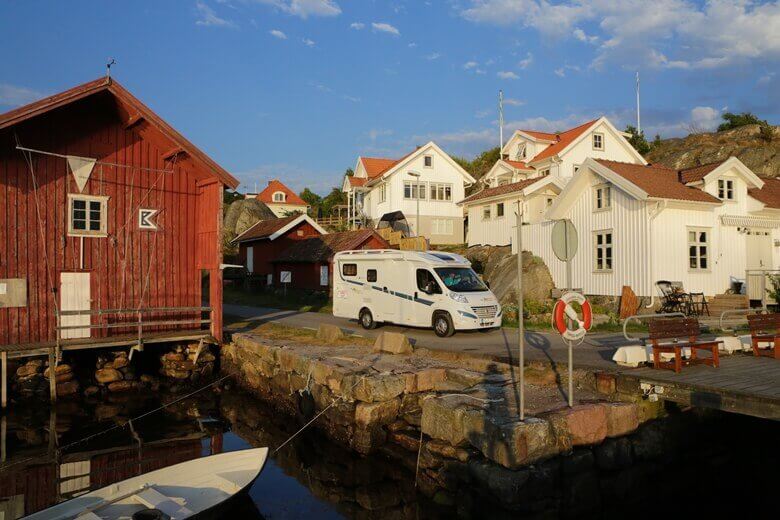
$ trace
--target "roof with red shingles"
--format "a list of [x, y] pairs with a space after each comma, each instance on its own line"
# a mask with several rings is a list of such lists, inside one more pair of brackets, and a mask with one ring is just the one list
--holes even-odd
[[723, 164], [726, 160], [717, 162], [710, 163], [680, 170], [680, 181], [686, 184], [700, 181], [708, 174]]
[[329, 262], [334, 254], [343, 251], [357, 249], [364, 245], [371, 237], [376, 237], [382, 244], [382, 248], [389, 248], [390, 244], [371, 229], [361, 229], [361, 230], [332, 233], [297, 241], [294, 245], [285, 250], [272, 261], [294, 263], [305, 262]]
[[234, 241], [244, 242], [242, 241], [267, 238], [286, 226], [299, 217], [301, 215], [293, 215], [287, 217], [270, 219], [260, 221], [250, 228], [245, 232], [234, 239]]
[[680, 171], [659, 165], [643, 165], [600, 159], [596, 159], [597, 162], [635, 185], [647, 193], [649, 197], [697, 202], [722, 203], [719, 199], [697, 188], [686, 186], [680, 179]]
[[748, 190], [748, 194], [752, 197], [761, 202], [767, 207], [771, 209], [780, 209], [780, 179], [765, 177], [760, 177], [764, 184], [764, 186], [760, 189], [754, 188]]
[[371, 179], [381, 175], [400, 162], [400, 159], [360, 157], [366, 171], [368, 178]]
[[309, 205], [289, 188], [277, 179], [269, 180], [267, 187], [261, 192], [257, 196], [258, 199], [267, 204], [271, 203], [282, 204], [281, 202], [273, 201], [273, 194], [277, 192], [282, 192], [286, 194], [286, 199], [283, 204], [288, 205], [294, 205], [307, 206]]
[[547, 177], [546, 175], [517, 182], [498, 186], [484, 189], [481, 191], [463, 199], [460, 203], [466, 203], [475, 201], [495, 196], [504, 195], [520, 191]]
[[[539, 161], [556, 155], [563, 150], [570, 144], [584, 133], [598, 121], [597, 119], [585, 123], [581, 125], [557, 134], [547, 134], [556, 142], [548, 147], [531, 159], [531, 162]], [[523, 132], [533, 135], [530, 131], [523, 131]], [[543, 133], [535, 132], [540, 135]]]
[[525, 162], [521, 161], [515, 161], [507, 159], [502, 160], [514, 168], [524, 170], [534, 170], [534, 168], [530, 166], [528, 166]]

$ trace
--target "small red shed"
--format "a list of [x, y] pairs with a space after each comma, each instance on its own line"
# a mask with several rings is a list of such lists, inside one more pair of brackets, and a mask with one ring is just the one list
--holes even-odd
[[308, 215], [303, 214], [280, 218], [259, 221], [232, 241], [239, 244], [239, 262], [245, 266], [250, 275], [260, 278], [266, 285], [273, 285], [278, 282], [278, 278], [274, 276], [273, 260], [285, 250], [298, 241], [327, 234], [327, 232]]
[[370, 229], [362, 229], [355, 231], [351, 231], [328, 234], [299, 241], [281, 253], [273, 260], [274, 270], [274, 279], [279, 280], [282, 272], [289, 272], [291, 276], [289, 287], [298, 289], [321, 290], [327, 290], [332, 284], [332, 268], [333, 256], [338, 252], [350, 250], [373, 249], [387, 249], [391, 247], [387, 241], [374, 231]]
[[[0, 115], [0, 233], [0, 350], [27, 351], [70, 343], [119, 344], [164, 338], [186, 340], [212, 335], [222, 339], [222, 251], [221, 244], [223, 187], [236, 188], [238, 181], [111, 78], [101, 78]], [[148, 326], [137, 327], [139, 319]]]

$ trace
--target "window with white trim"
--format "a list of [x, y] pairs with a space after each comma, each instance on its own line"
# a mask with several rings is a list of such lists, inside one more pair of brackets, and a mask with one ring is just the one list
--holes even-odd
[[545, 176], [550, 174], [550, 169], [548, 168], [540, 171], [540, 176]]
[[607, 230], [603, 231], [598, 231], [594, 233], [594, 271], [601, 271], [599, 272], [611, 271], [613, 267], [613, 235], [612, 230]]
[[504, 217], [504, 203], [497, 203], [496, 206], [496, 218], [500, 218]]
[[386, 186], [388, 186], [384, 183], [380, 185], [379, 190], [379, 203], [382, 203], [386, 201], [386, 190], [387, 192]]
[[518, 143], [517, 148], [516, 159], [519, 160], [526, 158], [526, 143]]
[[488, 206], [483, 206], [482, 211], [482, 219], [485, 220], [490, 220], [491, 218], [491, 208], [488, 204]]
[[68, 236], [107, 236], [107, 208], [108, 196], [97, 196], [68, 194]]
[[600, 133], [594, 133], [592, 136], [592, 140], [593, 150], [604, 151], [604, 134]]
[[709, 269], [709, 229], [701, 228], [688, 228], [687, 232], [688, 234], [689, 266], [690, 270], [705, 270]]
[[430, 200], [435, 201], [452, 201], [452, 185], [443, 183], [430, 183]]
[[419, 200], [426, 200], [426, 182], [404, 181], [404, 199], [408, 199], [415, 200], [418, 198], [418, 186], [419, 188]]
[[431, 155], [425, 155], [424, 158], [424, 167], [428, 168], [432, 168], [433, 166], [433, 156]]
[[450, 219], [432, 219], [432, 235], [453, 235], [453, 221]]
[[599, 185], [594, 188], [594, 208], [596, 211], [601, 210], [605, 210], [611, 208], [611, 187], [608, 185]]
[[286, 201], [286, 193], [278, 191], [274, 192], [272, 198], [273, 202], [277, 202], [282, 203]]
[[722, 200], [735, 200], [734, 180], [730, 179], [718, 179], [718, 198]]
[[552, 205], [554, 201], [555, 200], [551, 197], [548, 197], [546, 200], [546, 206], [548, 207]]

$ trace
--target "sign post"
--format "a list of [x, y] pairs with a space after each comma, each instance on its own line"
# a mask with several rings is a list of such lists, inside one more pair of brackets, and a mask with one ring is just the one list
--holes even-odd
[[[552, 232], [552, 248], [554, 253], [558, 259], [566, 263], [566, 291], [573, 291], [572, 282], [571, 260], [576, 255], [578, 246], [578, 236], [576, 228], [569, 219], [556, 221], [553, 227]], [[573, 407], [573, 339], [566, 336], [559, 328], [559, 332], [563, 335], [568, 347], [569, 387], [569, 406]], [[571, 321], [576, 320], [576, 313], [566, 304], [567, 311], [563, 318], [565, 327], [568, 329]], [[564, 300], [562, 297], [557, 304]], [[572, 293], [568, 293], [563, 296], [565, 296]]]
[[292, 277], [292, 273], [289, 271], [281, 271], [280, 276], [280, 282], [282, 283], [284, 290], [283, 294], [286, 299], [287, 288], [287, 285], [292, 282], [291, 281]]
[[524, 312], [523, 289], [522, 281], [523, 277], [522, 262], [522, 222], [523, 218], [522, 211], [522, 201], [518, 199], [516, 217], [517, 233], [517, 285], [518, 315], [518, 337], [519, 359], [519, 371], [520, 401], [519, 406], [520, 420], [524, 421], [524, 406], [525, 402], [524, 389]]

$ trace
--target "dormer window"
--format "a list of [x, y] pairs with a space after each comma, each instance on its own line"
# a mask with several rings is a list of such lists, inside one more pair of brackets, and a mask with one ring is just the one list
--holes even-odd
[[604, 150], [604, 134], [600, 133], [594, 133], [592, 136], [592, 140], [593, 150], [602, 151]]
[[718, 198], [722, 200], [735, 200], [734, 180], [729, 179], [718, 179]]
[[516, 160], [521, 160], [526, 158], [526, 144], [524, 143], [518, 143], [517, 148]]
[[274, 192], [273, 195], [273, 202], [284, 203], [286, 200], [286, 194], [283, 192]]
[[433, 156], [431, 155], [425, 155], [424, 158], [424, 167], [428, 168], [432, 168], [433, 166]]

